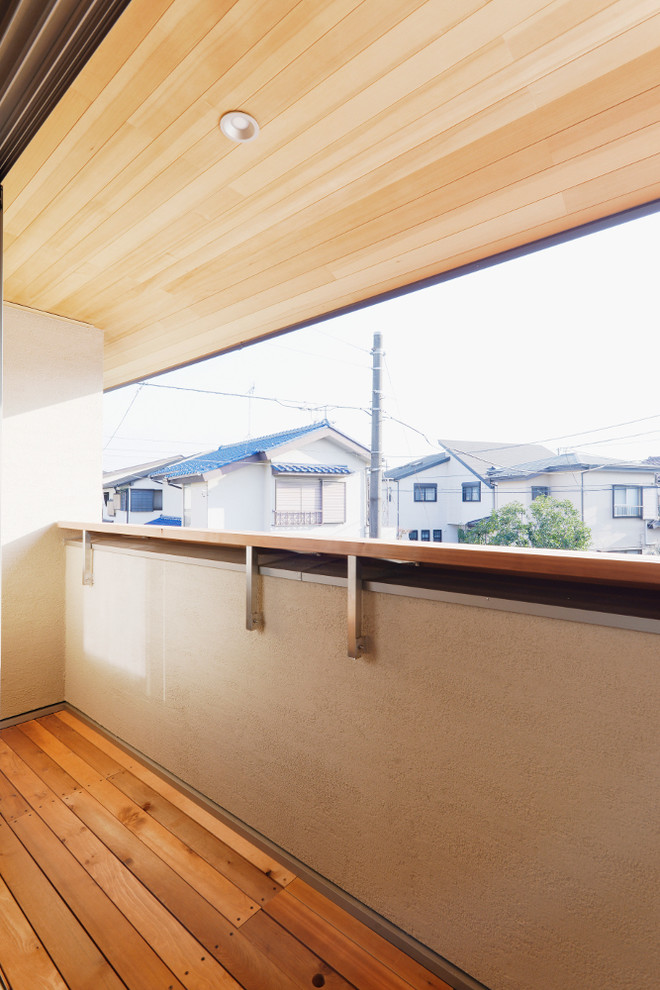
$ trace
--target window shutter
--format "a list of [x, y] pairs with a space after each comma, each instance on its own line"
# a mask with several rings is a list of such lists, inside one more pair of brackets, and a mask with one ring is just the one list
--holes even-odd
[[277, 478], [276, 483], [276, 512], [321, 512], [321, 491], [318, 479], [312, 478], [282, 479]]
[[323, 504], [322, 508], [323, 516], [323, 523], [343, 523], [346, 519], [346, 485], [344, 481], [336, 480], [328, 480], [324, 479], [322, 483]]

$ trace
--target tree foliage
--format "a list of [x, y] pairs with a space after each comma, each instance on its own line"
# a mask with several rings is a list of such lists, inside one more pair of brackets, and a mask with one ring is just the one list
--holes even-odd
[[591, 541], [591, 531], [582, 521], [570, 499], [561, 501], [551, 496], [540, 496], [533, 500], [526, 511], [520, 502], [513, 502], [491, 512], [490, 516], [478, 521], [473, 527], [459, 530], [459, 543], [482, 544], [553, 549], [587, 550]]

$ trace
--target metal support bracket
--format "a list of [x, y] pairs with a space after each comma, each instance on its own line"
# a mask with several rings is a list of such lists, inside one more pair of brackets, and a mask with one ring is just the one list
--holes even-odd
[[246, 548], [246, 630], [253, 631], [264, 627], [263, 613], [257, 610], [258, 553], [257, 549], [248, 545]]
[[355, 659], [363, 655], [365, 648], [365, 640], [362, 634], [362, 563], [360, 559], [355, 556], [349, 555], [347, 559], [348, 618], [348, 656]]
[[82, 583], [85, 586], [92, 586], [94, 582], [93, 567], [93, 555], [92, 534], [84, 529], [82, 533], [83, 547], [83, 560]]

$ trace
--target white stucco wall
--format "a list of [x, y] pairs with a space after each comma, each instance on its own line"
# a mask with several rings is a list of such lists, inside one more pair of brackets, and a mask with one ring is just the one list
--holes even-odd
[[60, 519], [100, 520], [102, 409], [102, 334], [92, 327], [11, 305], [4, 305], [4, 322], [2, 448], [1, 482], [2, 490], [2, 635], [0, 657], [0, 716], [6, 717], [62, 700], [64, 691], [64, 558], [60, 535], [52, 527]]
[[[397, 525], [396, 508], [398, 498], [398, 529], [401, 537], [407, 539], [409, 530], [442, 529], [443, 542], [458, 542], [458, 529], [469, 521], [489, 515], [493, 507], [493, 493], [490, 487], [481, 481], [452, 456], [449, 461], [401, 479], [397, 482], [388, 481], [387, 485], [392, 494], [392, 501], [388, 505], [389, 525]], [[414, 484], [437, 484], [437, 502], [414, 502]], [[481, 484], [481, 500], [477, 502], [462, 502], [462, 487], [463, 483]]]
[[[237, 469], [230, 469], [221, 476], [209, 477], [208, 486], [208, 520], [207, 524], [194, 520], [202, 518], [197, 514], [193, 514], [192, 526], [207, 526], [212, 529], [232, 531], [242, 530], [259, 531], [267, 528], [267, 487], [270, 470], [269, 464], [254, 462]], [[193, 491], [199, 491], [202, 485], [192, 485]]]
[[[234, 531], [268, 531], [321, 534], [329, 538], [360, 537], [365, 534], [366, 502], [365, 461], [329, 438], [324, 438], [307, 444], [292, 445], [268, 461], [245, 463], [239, 467], [232, 465], [220, 473], [210, 474], [207, 482], [196, 482], [190, 485], [193, 503], [191, 521], [192, 527]], [[346, 521], [342, 523], [290, 528], [273, 526], [275, 503], [275, 479], [271, 465], [279, 463], [322, 464], [340, 464], [348, 466], [352, 474], [337, 477], [346, 483]], [[208, 493], [206, 504], [199, 501], [207, 483]]]
[[646, 518], [613, 516], [613, 485], [622, 485], [646, 488], [653, 493], [651, 500], [657, 507], [658, 492], [653, 469], [644, 472], [622, 471], [553, 472], [526, 479], [514, 479], [498, 483], [496, 501], [498, 509], [511, 501], [518, 501], [526, 507], [531, 503], [531, 486], [543, 486], [550, 489], [550, 495], [560, 500], [570, 501], [589, 527], [592, 535], [591, 549], [606, 552], [618, 552], [635, 549], [644, 552], [654, 552], [660, 538], [660, 529], [648, 530]]
[[658, 635], [510, 612], [366, 592], [363, 609], [369, 654], [357, 662], [346, 656], [346, 590], [273, 577], [262, 578], [263, 632], [244, 630], [244, 574], [211, 566], [98, 549], [93, 588], [80, 587], [81, 547], [67, 549], [67, 700], [335, 883], [494, 990], [598, 990], [605, 987], [655, 990], [660, 961], [656, 937], [658, 715]]

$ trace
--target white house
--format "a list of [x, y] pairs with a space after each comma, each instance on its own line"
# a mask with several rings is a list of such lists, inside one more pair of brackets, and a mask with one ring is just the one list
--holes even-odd
[[330, 425], [326, 420], [308, 426], [221, 446], [215, 450], [181, 461], [171, 468], [153, 473], [153, 478], [178, 487], [183, 508], [183, 526], [209, 529], [322, 533], [332, 538], [360, 537], [365, 534], [368, 450]]
[[103, 522], [152, 524], [157, 525], [181, 525], [181, 492], [152, 477], [152, 473], [166, 468], [183, 460], [183, 455], [176, 456], [110, 472], [103, 472]]
[[581, 518], [590, 527], [592, 540], [591, 549], [604, 552], [656, 553], [660, 544], [659, 496], [660, 473], [653, 463], [628, 462], [573, 453], [555, 454], [540, 445], [517, 445], [485, 442], [443, 441], [444, 451], [385, 472], [385, 505], [391, 525], [396, 525], [399, 537], [415, 540], [457, 542], [459, 530], [512, 502], [519, 502], [526, 508], [541, 494], [572, 502]]
[[571, 502], [591, 531], [591, 550], [624, 553], [657, 553], [660, 545], [660, 520], [659, 516], [660, 476], [657, 466], [648, 463], [628, 462], [573, 453], [566, 453], [492, 471], [488, 478], [494, 487], [496, 507], [518, 500], [526, 507], [538, 495], [548, 495]]
[[458, 528], [464, 528], [469, 522], [488, 515], [495, 506], [496, 489], [488, 473], [493, 470], [552, 455], [551, 451], [541, 445], [478, 441], [441, 441], [444, 450], [384, 472], [384, 526], [396, 529], [397, 538], [435, 542], [458, 542]]

